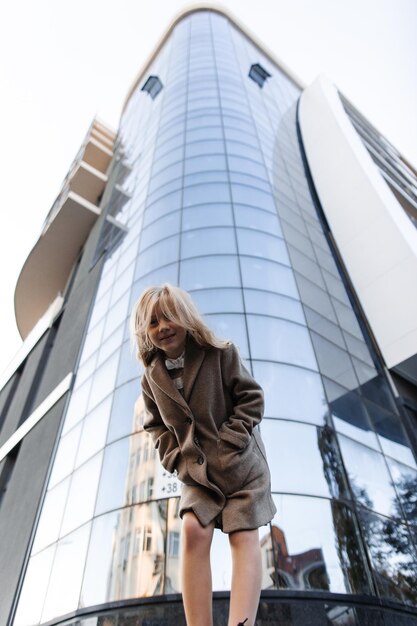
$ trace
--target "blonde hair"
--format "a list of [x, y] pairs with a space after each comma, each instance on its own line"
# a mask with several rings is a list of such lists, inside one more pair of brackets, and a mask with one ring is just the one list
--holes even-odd
[[157, 349], [152, 343], [148, 334], [151, 318], [157, 304], [165, 317], [186, 330], [200, 346], [206, 347], [225, 348], [229, 343], [218, 338], [204, 322], [189, 294], [181, 288], [166, 283], [159, 287], [150, 287], [141, 294], [133, 309], [131, 319], [131, 330], [136, 349], [136, 357], [143, 362], [145, 366], [149, 365]]

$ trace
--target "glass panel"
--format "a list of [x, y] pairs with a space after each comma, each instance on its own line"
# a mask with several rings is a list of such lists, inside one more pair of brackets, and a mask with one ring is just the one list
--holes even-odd
[[41, 516], [40, 517], [32, 550], [32, 555], [48, 545], [58, 540], [61, 524], [68, 493], [70, 478], [68, 478], [47, 492], [42, 508]]
[[[105, 325], [101, 342], [111, 335], [128, 316], [129, 295], [127, 292], [119, 301], [110, 308], [106, 316], [105, 321]], [[100, 341], [97, 346], [97, 348], [100, 344]]]
[[93, 380], [88, 405], [88, 410], [90, 410], [99, 404], [106, 396], [112, 392], [115, 382], [119, 357], [119, 353], [114, 353], [101, 367], [96, 370]]
[[205, 141], [200, 141], [186, 144], [185, 150], [185, 154], [186, 158], [191, 158], [197, 156], [212, 154], [220, 154], [224, 153], [224, 142], [221, 140], [207, 140]]
[[[187, 129], [199, 128], [203, 123], [212, 126], [221, 126], [222, 121], [220, 115], [214, 114], [199, 116], [193, 117], [188, 115], [187, 122]], [[194, 89], [193, 91], [190, 84], [189, 89], [189, 94], [193, 93]], [[212, 93], [209, 88], [206, 92], [208, 94]], [[204, 90], [199, 90], [199, 93], [204, 93]]]
[[[241, 158], [237, 156], [230, 155], [228, 158], [229, 170], [241, 173], [247, 173], [260, 178], [268, 180], [267, 173], [264, 166], [258, 162], [245, 158]], [[226, 136], [231, 134], [231, 131], [226, 131]], [[233, 134], [238, 134], [235, 130]]]
[[63, 434], [67, 433], [71, 428], [83, 418], [86, 412], [88, 399], [91, 386], [91, 379], [90, 379], [77, 388], [76, 384], [72, 393], [64, 422]]
[[185, 208], [196, 204], [201, 204], [205, 202], [228, 202], [230, 199], [229, 185], [221, 183], [212, 184], [208, 183], [206, 184], [195, 185], [184, 188], [183, 197], [183, 204]]
[[183, 231], [195, 228], [214, 226], [233, 226], [233, 217], [231, 205], [218, 203], [219, 204], [207, 204], [199, 206], [195, 206], [183, 209], [182, 227]]
[[393, 482], [400, 500], [402, 509], [394, 510], [394, 515], [398, 517], [405, 516], [408, 522], [417, 526], [417, 508], [416, 504], [417, 484], [417, 471], [405, 465], [391, 459], [387, 457], [387, 461]]
[[268, 315], [279, 317], [305, 325], [305, 320], [302, 307], [299, 301], [275, 293], [257, 290], [244, 289], [245, 308], [247, 313], [257, 313], [261, 314], [268, 313]]
[[230, 178], [230, 182], [237, 185], [241, 184], [259, 189], [267, 193], [271, 193], [271, 187], [269, 181], [247, 174], [238, 173], [234, 172], [230, 172], [229, 176]]
[[14, 626], [26, 626], [29, 624], [36, 624], [40, 623], [42, 610], [49, 579], [51, 567], [55, 552], [55, 546], [52, 546], [35, 556], [30, 558], [23, 585], [15, 618], [13, 622]]
[[[165, 593], [177, 593], [181, 591], [180, 570], [180, 548], [181, 526], [181, 520], [179, 516], [179, 498], [172, 498], [167, 501], [168, 503], [167, 526], [168, 530], [166, 556], [166, 568]], [[211, 571], [214, 571], [213, 566]]]
[[236, 245], [234, 229], [230, 228], [205, 228], [192, 231], [183, 234], [181, 241], [181, 252], [182, 258], [214, 254], [219, 254], [236, 253]]
[[256, 359], [277, 361], [297, 365], [311, 369], [316, 370], [317, 366], [308, 331], [305, 327], [285, 320], [257, 315], [247, 315], [252, 358]]
[[141, 238], [141, 248], [145, 249], [168, 236], [178, 232], [180, 229], [180, 223], [181, 211], [176, 211], [161, 218], [154, 222], [142, 231]]
[[349, 352], [358, 358], [365, 362], [370, 366], [373, 367], [373, 363], [371, 355], [368, 347], [364, 340], [361, 340], [352, 336], [345, 331], [343, 334]]
[[307, 422], [319, 425], [324, 424], [328, 409], [319, 375], [311, 371], [292, 366], [272, 363], [265, 363], [253, 360], [254, 376], [264, 389], [265, 399], [265, 415], [269, 417], [284, 418]]
[[112, 580], [115, 573], [113, 558], [113, 538], [117, 529], [117, 525], [120, 515], [120, 511], [117, 511], [100, 517], [94, 520], [88, 552], [80, 599], [80, 606], [84, 607], [101, 604], [111, 600], [109, 592], [109, 584]]
[[141, 393], [140, 383], [139, 379], [134, 379], [115, 390], [113, 398], [113, 402], [107, 440], [109, 442], [124, 436], [128, 435], [136, 430], [136, 405]]
[[221, 338], [231, 340], [239, 349], [240, 354], [243, 359], [249, 358], [246, 327], [245, 323], [245, 319], [243, 315], [224, 314], [220, 315], [214, 315], [210, 314], [206, 316], [209, 327], [212, 328], [216, 335]]
[[238, 204], [234, 204], [234, 212], [236, 225], [242, 227], [246, 227], [257, 230], [262, 230], [276, 236], [283, 237], [282, 231], [277, 216], [271, 213], [256, 208]]
[[114, 509], [120, 508], [126, 505], [129, 500], [129, 495], [126, 483], [129, 468], [130, 450], [131, 439], [127, 437], [116, 442], [106, 447], [104, 455], [103, 465], [95, 510], [95, 515]]
[[339, 441], [344, 462], [349, 478], [352, 491], [356, 499], [365, 506], [383, 514], [389, 515], [394, 514], [398, 507], [398, 503], [394, 489], [391, 482], [390, 476], [382, 455], [366, 447], [343, 436], [339, 436]]
[[209, 171], [205, 172], [198, 172], [188, 175], [184, 177], [184, 187], [188, 187], [206, 183], [216, 183], [216, 184], [228, 182], [228, 175], [226, 171]]
[[[111, 288], [109, 287], [106, 293], [100, 299], [95, 301], [92, 314], [90, 319], [89, 326], [89, 334], [99, 320], [104, 316], [108, 309], [111, 293]], [[88, 355], [86, 352], [85, 358], [83, 353], [82, 359], [83, 363], [88, 357]], [[93, 349], [95, 348], [96, 342], [93, 342]], [[102, 325], [100, 328], [103, 329]]]
[[375, 514], [359, 506], [359, 516], [366, 545], [367, 545], [375, 572], [375, 578], [379, 593], [383, 597], [406, 602], [417, 603], [417, 578], [416, 559], [412, 545], [411, 538], [407, 529], [404, 525], [395, 523], [391, 520]]
[[105, 446], [106, 437], [111, 406], [111, 397], [109, 397], [99, 405], [87, 416], [83, 422], [83, 428], [80, 440], [80, 443], [77, 455], [75, 467], [77, 467]]
[[337, 593], [351, 592], [362, 593], [370, 593], [370, 588], [364, 565], [364, 560], [357, 525], [350, 509], [337, 502], [318, 498], [290, 496], [273, 496], [278, 510], [276, 516], [272, 523], [272, 533], [263, 538], [262, 545], [264, 560], [268, 559], [267, 551], [272, 549], [275, 556], [266, 573], [264, 584], [268, 589], [272, 578], [280, 588], [325, 590]]
[[223, 313], [227, 312], [234, 313], [243, 313], [243, 308], [242, 293], [241, 289], [228, 289], [216, 289], [200, 290], [191, 292], [192, 297], [198, 309], [202, 314], [217, 313]]
[[266, 260], [258, 258], [242, 256], [240, 259], [242, 272], [243, 283], [245, 287], [249, 287], [267, 290], [280, 293], [298, 299], [298, 293], [291, 268]]
[[417, 468], [416, 461], [412, 451], [412, 447], [401, 423], [398, 415], [385, 410], [381, 407], [371, 402], [366, 402], [366, 406], [372, 422], [377, 433], [378, 439], [384, 453], [403, 463], [410, 465], [412, 467]]
[[95, 352], [92, 357], [91, 357], [80, 366], [77, 371], [77, 384], [81, 385], [85, 381], [92, 376], [96, 367], [97, 359], [97, 352]]
[[[393, 395], [386, 378], [381, 375], [378, 375], [361, 386], [361, 391], [364, 396], [379, 406], [392, 411], [396, 411], [396, 405], [394, 401]], [[378, 428], [375, 429], [379, 432]]]
[[171, 181], [176, 180], [182, 177], [183, 169], [183, 163], [184, 162], [180, 161], [165, 168], [156, 174], [152, 176], [149, 187], [148, 192], [150, 194], [156, 191], [160, 187]]
[[157, 173], [166, 167], [172, 164], [182, 160], [183, 156], [183, 146], [177, 147], [172, 150], [168, 152], [164, 143], [155, 152], [154, 158], [153, 173]]
[[338, 323], [331, 300], [327, 293], [308, 280], [304, 278], [299, 274], [297, 274], [297, 285], [300, 292], [301, 299], [303, 303], [324, 317], [330, 320], [336, 324]]
[[282, 239], [267, 234], [252, 230], [238, 228], [237, 231], [239, 250], [241, 254], [258, 256], [287, 265], [290, 265], [289, 259], [285, 243]]
[[197, 157], [190, 159], [185, 159], [185, 175], [192, 174], [196, 172], [219, 171], [226, 171], [226, 160], [224, 154], [219, 155], [209, 155]]
[[125, 267], [117, 276], [114, 283], [113, 288], [111, 295], [110, 306], [113, 306], [114, 303], [118, 301], [131, 285], [135, 267], [133, 261], [130, 265]]
[[280, 420], [264, 419], [261, 424], [261, 433], [265, 446], [271, 472], [271, 487], [273, 492], [287, 492], [328, 497], [340, 497], [346, 494], [344, 475], [343, 469], [335, 440], [329, 429], [317, 428], [313, 426]]
[[101, 345], [96, 363], [96, 367], [100, 366], [113, 352], [119, 348], [123, 340], [124, 328], [124, 324], [122, 323], [117, 330], [110, 335]]
[[138, 258], [138, 262], [135, 274], [135, 278], [142, 276], [161, 266], [169, 264], [177, 260], [179, 255], [179, 236], [174, 236], [163, 240], [149, 248], [145, 251], [141, 252]]
[[[89, 328], [85, 343], [83, 347], [82, 362], [85, 362], [88, 357], [95, 351], [100, 344], [102, 334], [104, 326], [105, 320], [103, 319], [93, 328], [91, 327]], [[108, 308], [106, 308], [106, 313], [108, 312]], [[110, 299], [110, 293], [109, 296], [108, 302]], [[107, 303], [107, 297], [106, 300]]]
[[276, 213], [275, 203], [272, 195], [270, 194], [252, 187], [244, 185], [233, 184], [231, 185], [233, 202], [249, 205], [274, 213]]
[[139, 379], [142, 375], [143, 371], [143, 367], [136, 359], [135, 352], [135, 348], [133, 348], [130, 339], [123, 343], [120, 356], [120, 361], [118, 367], [118, 373], [116, 382], [116, 386], [119, 386], [125, 382], [134, 379]]
[[351, 360], [347, 352], [341, 349], [334, 344], [326, 340], [315, 333], [311, 331], [311, 338], [313, 342], [320, 370], [322, 374], [342, 385], [350, 389], [356, 389], [359, 385], [354, 373]]
[[234, 287], [240, 286], [240, 280], [238, 264], [236, 257], [230, 256], [215, 256], [213, 257], [207, 257], [195, 258], [181, 263], [180, 274], [181, 278], [180, 282], [182, 287], [186, 290], [198, 289], [214, 287]]
[[130, 308], [132, 308], [133, 304], [136, 302], [143, 291], [150, 286], [163, 284], [165, 281], [173, 284], [177, 284], [178, 276], [178, 262], [158, 269], [150, 273], [138, 280], [134, 283], [131, 291]]
[[[92, 597], [100, 597], [105, 593], [108, 600], [117, 600], [132, 597], [146, 597], [164, 594], [164, 547], [166, 543], [166, 500], [123, 509], [118, 515], [114, 529], [110, 536], [110, 530], [113, 520], [109, 521], [107, 528], [97, 527], [96, 533], [92, 540], [86, 572], [83, 592]], [[99, 544], [101, 534], [105, 540], [104, 546]], [[99, 562], [103, 564], [104, 571], [97, 567]], [[100, 552], [98, 562], [93, 558]]]
[[333, 298], [332, 300], [336, 313], [337, 317], [342, 328], [346, 330], [351, 334], [359, 338], [359, 339], [363, 339], [363, 335], [356, 317], [355, 314], [350, 306], [351, 305], [347, 306], [337, 300], [338, 299]]
[[376, 435], [373, 430], [366, 412], [363, 399], [353, 392], [348, 392], [341, 395], [335, 400], [330, 403], [334, 424], [337, 431], [373, 448], [378, 451], [380, 451]]
[[91, 518], [93, 514], [103, 454], [101, 452], [73, 473], [60, 534], [61, 537], [65, 535]]
[[42, 614], [42, 621], [46, 621], [51, 620], [55, 617], [68, 613], [77, 609], [81, 585], [90, 530], [90, 523], [74, 532], [58, 543], [47, 594]]
[[346, 345], [340, 327], [321, 315], [312, 310], [308, 306], [304, 306], [304, 310], [308, 327], [315, 332], [336, 344], [343, 349], [346, 350]]
[[291, 262], [294, 269], [323, 290], [326, 290], [326, 286], [320, 269], [317, 263], [293, 246], [289, 246], [289, 251], [291, 258]]
[[144, 217], [144, 226], [169, 213], [180, 209], [181, 205], [181, 191], [176, 191], [178, 192], [171, 193], [156, 201], [154, 203], [147, 207]]
[[71, 473], [74, 467], [78, 447], [79, 443], [82, 424], [80, 423], [68, 433], [64, 436], [61, 437], [54, 462], [49, 484], [49, 489]]

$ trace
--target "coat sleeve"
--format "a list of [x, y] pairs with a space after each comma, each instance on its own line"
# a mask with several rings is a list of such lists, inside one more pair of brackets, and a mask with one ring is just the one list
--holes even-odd
[[167, 427], [162, 419], [148, 382], [145, 376], [143, 376], [141, 383], [145, 409], [145, 415], [143, 427], [152, 437], [155, 447], [158, 451], [161, 463], [166, 470], [171, 473], [175, 471], [180, 450], [178, 442], [174, 434]]
[[254, 379], [243, 364], [237, 349], [234, 345], [231, 345], [222, 351], [222, 378], [226, 389], [231, 396], [233, 404], [233, 412], [222, 425], [219, 431], [219, 437], [240, 449], [246, 448], [252, 435], [253, 428], [261, 421], [263, 415], [264, 403], [262, 388]]

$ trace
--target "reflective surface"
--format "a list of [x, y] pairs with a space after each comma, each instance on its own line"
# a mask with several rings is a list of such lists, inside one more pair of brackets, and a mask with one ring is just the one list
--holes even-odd
[[[181, 484], [163, 470], [143, 427], [143, 403], [140, 394], [141, 367], [135, 362], [129, 342], [129, 311], [145, 287], [169, 281], [188, 289], [210, 325], [219, 336], [233, 340], [265, 392], [265, 418], [261, 425], [272, 474], [272, 488], [278, 512], [271, 524], [260, 529], [264, 588], [309, 591], [368, 594], [415, 604], [417, 518], [414, 495], [417, 478], [416, 463], [387, 382], [368, 347], [313, 202], [297, 137], [296, 104], [300, 90], [225, 18], [213, 12], [199, 12], [185, 18], [175, 28], [148, 70], [165, 85], [154, 101], [138, 88], [131, 96], [121, 121], [117, 153], [124, 163], [123, 175], [113, 176], [114, 184], [129, 192], [115, 216], [128, 228], [125, 237], [106, 256], [80, 358], [75, 385], [68, 407], [30, 557], [14, 625], [38, 624], [79, 608], [113, 601], [179, 592], [180, 521], [178, 507]], [[212, 554], [214, 590], [230, 589], [231, 561], [227, 536], [215, 532]], [[322, 615], [330, 624], [365, 624], [350, 607], [321, 607]], [[289, 604], [279, 609], [284, 624], [314, 624], [312, 614]], [[261, 88], [246, 75], [256, 61], [272, 75]], [[117, 625], [132, 623], [128, 612], [118, 615]], [[268, 605], [259, 608], [267, 620]]]

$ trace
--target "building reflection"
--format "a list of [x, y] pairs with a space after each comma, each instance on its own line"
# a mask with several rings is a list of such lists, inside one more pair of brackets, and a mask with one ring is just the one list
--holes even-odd
[[144, 597], [178, 591], [179, 587], [178, 561], [179, 557], [180, 527], [181, 521], [178, 515], [178, 502], [177, 498], [171, 507], [168, 499], [160, 499], [162, 494], [167, 491], [174, 493], [178, 490], [176, 479], [165, 472], [160, 464], [151, 439], [143, 428], [144, 406], [141, 394], [135, 403], [132, 421], [132, 431], [136, 435], [129, 437], [129, 463], [124, 490], [124, 501], [127, 506], [120, 511], [113, 535], [112, 556], [108, 578], [107, 599], [116, 599], [130, 597]]
[[320, 589], [325, 591], [330, 589], [322, 548], [313, 548], [299, 554], [289, 554], [284, 531], [272, 523], [270, 532], [261, 539], [261, 546], [263, 570], [262, 588]]

